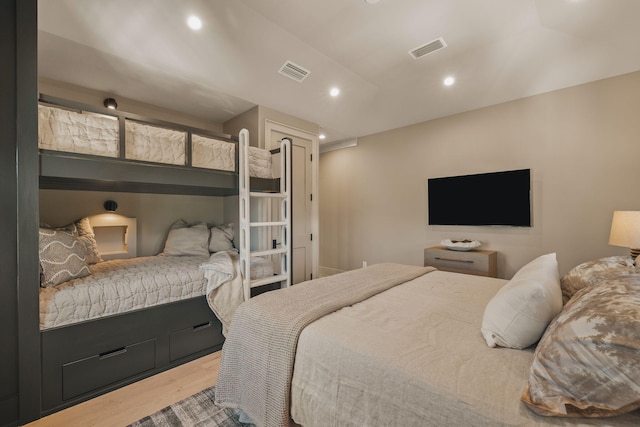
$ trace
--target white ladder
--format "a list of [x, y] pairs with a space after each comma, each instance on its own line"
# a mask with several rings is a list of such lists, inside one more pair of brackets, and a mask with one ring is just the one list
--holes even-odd
[[[291, 284], [291, 258], [290, 231], [291, 227], [290, 208], [291, 190], [290, 141], [286, 138], [281, 141], [280, 154], [280, 185], [279, 192], [250, 192], [249, 155], [249, 133], [247, 129], [242, 129], [239, 134], [239, 206], [240, 228], [240, 259], [245, 301], [251, 298], [251, 288], [279, 282], [288, 288]], [[280, 235], [281, 240], [280, 247], [270, 249], [251, 251], [251, 229], [267, 228], [276, 226], [281, 230]], [[252, 280], [250, 272], [251, 256], [271, 256], [280, 255], [280, 270], [278, 274], [265, 278]], [[257, 199], [269, 204], [269, 209], [272, 202], [280, 201], [279, 218], [274, 221], [268, 218], [264, 221], [257, 221], [251, 222], [251, 199]], [[266, 209], [259, 209], [263, 214]]]

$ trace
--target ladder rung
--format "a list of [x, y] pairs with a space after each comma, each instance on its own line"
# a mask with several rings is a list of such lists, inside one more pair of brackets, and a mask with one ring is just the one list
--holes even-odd
[[272, 249], [260, 251], [252, 251], [250, 252], [251, 256], [264, 256], [275, 255], [284, 253], [288, 252], [286, 248], [275, 248], [277, 249]]
[[279, 274], [281, 275], [276, 275], [265, 278], [253, 280], [251, 280], [250, 285], [251, 288], [264, 285], [283, 281], [287, 280], [288, 276], [285, 274]]
[[250, 225], [251, 227], [255, 227], [274, 226], [283, 226], [287, 225], [287, 222], [283, 221], [272, 221], [268, 222], [251, 222]]
[[277, 193], [257, 192], [251, 192], [248, 194], [252, 197], [271, 198], [286, 198], [288, 194], [284, 193]]

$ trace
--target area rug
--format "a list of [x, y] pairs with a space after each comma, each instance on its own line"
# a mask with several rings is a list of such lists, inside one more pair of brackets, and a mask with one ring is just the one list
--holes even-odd
[[253, 425], [244, 424], [239, 421], [237, 416], [232, 410], [220, 407], [215, 404], [215, 388], [211, 387], [172, 405], [160, 410], [153, 414], [143, 418], [128, 426], [129, 427], [174, 427], [178, 426], [187, 427], [203, 427], [207, 426], [224, 427], [247, 427]]

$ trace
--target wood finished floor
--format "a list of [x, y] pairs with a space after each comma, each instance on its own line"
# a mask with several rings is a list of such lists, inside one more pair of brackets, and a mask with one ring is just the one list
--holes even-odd
[[71, 427], [86, 427], [90, 426], [119, 427], [125, 426], [145, 416], [196, 393], [215, 384], [217, 379], [220, 361], [221, 351], [201, 358], [90, 400], [53, 414], [26, 425], [28, 427], [60, 426]]

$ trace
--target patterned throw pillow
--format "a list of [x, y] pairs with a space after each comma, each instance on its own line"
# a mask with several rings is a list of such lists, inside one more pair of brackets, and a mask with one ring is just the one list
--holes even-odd
[[74, 230], [62, 229], [39, 228], [39, 250], [41, 273], [41, 287], [47, 287], [54, 286], [72, 279], [83, 277], [90, 274], [86, 261], [86, 251], [83, 243], [77, 237], [74, 226]]
[[604, 279], [611, 278], [622, 275], [635, 274], [633, 260], [627, 256], [613, 256], [589, 261], [581, 264], [575, 267], [561, 278], [561, 285], [563, 297], [563, 303], [567, 303], [575, 293], [584, 288], [592, 286], [597, 284]]
[[542, 415], [553, 416], [596, 417], [614, 416], [640, 408], [640, 274], [602, 281], [598, 284], [584, 289], [576, 294], [549, 326], [536, 349], [528, 383], [521, 399], [534, 411]]

